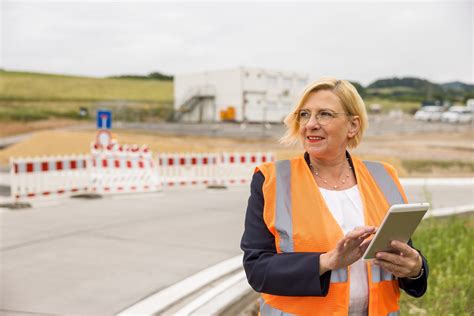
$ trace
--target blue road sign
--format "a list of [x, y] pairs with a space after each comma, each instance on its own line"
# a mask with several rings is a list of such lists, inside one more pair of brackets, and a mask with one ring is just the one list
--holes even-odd
[[111, 129], [112, 125], [112, 112], [109, 110], [98, 110], [97, 113], [97, 128], [100, 129]]

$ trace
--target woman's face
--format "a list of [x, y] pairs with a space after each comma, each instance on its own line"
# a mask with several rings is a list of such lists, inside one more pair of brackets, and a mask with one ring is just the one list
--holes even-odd
[[[338, 96], [329, 90], [320, 90], [311, 93], [305, 103], [298, 112], [299, 126], [299, 130], [303, 146], [306, 152], [312, 157], [322, 159], [334, 159], [345, 153], [349, 139], [355, 136], [358, 129], [358, 117], [350, 117], [346, 115], [341, 102]], [[320, 122], [318, 122], [315, 116], [318, 113], [320, 117]]]

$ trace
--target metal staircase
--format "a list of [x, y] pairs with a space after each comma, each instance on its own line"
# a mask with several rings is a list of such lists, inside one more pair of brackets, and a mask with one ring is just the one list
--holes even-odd
[[[191, 113], [197, 110], [200, 110], [200, 105], [203, 104], [203, 101], [211, 100], [215, 100], [215, 96], [216, 92], [214, 86], [202, 86], [193, 88], [188, 91], [183, 99], [184, 100], [176, 111], [175, 110], [174, 120], [178, 121], [182, 120], [183, 116], [189, 113]], [[200, 115], [199, 122], [202, 118]]]

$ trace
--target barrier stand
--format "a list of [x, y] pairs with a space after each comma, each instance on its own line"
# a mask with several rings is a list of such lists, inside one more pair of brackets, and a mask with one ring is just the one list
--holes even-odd
[[88, 171], [87, 169], [89, 157], [84, 155], [72, 155], [68, 156], [38, 157], [14, 158], [10, 158], [11, 195], [13, 201], [17, 202], [35, 199], [65, 196], [70, 196], [87, 192], [88, 186]]
[[163, 179], [164, 183], [167, 187], [180, 186], [200, 186], [204, 185], [210, 188], [226, 188], [227, 186], [246, 185], [250, 183], [255, 167], [260, 164], [266, 162], [274, 161], [275, 158], [273, 153], [205, 153], [201, 154], [181, 153], [165, 153], [157, 155], [157, 163], [159, 166], [159, 174]]
[[91, 186], [91, 191], [100, 194], [135, 193], [142, 192], [154, 192], [162, 190], [162, 182], [158, 176], [157, 169], [155, 164], [152, 158], [152, 154], [146, 145], [140, 147], [137, 145], [124, 145], [112, 144], [106, 148], [102, 149], [97, 144], [93, 144], [92, 149]]
[[182, 186], [206, 186], [212, 184], [215, 180], [216, 166], [219, 158], [217, 153], [162, 153], [157, 156], [158, 171], [163, 180], [163, 182], [167, 187]]

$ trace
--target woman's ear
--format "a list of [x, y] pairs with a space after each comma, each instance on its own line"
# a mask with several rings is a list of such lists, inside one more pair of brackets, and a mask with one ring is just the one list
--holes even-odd
[[349, 121], [350, 126], [349, 127], [348, 134], [348, 138], [352, 139], [353, 138], [358, 134], [360, 127], [360, 117], [358, 116], [353, 116]]

